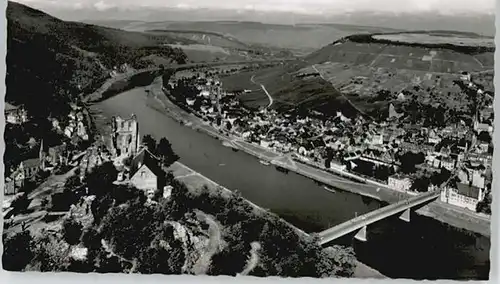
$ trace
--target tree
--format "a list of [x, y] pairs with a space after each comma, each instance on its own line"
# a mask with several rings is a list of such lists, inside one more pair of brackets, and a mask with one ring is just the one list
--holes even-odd
[[161, 158], [164, 166], [167, 167], [171, 165], [178, 160], [179, 160], [179, 156], [173, 151], [171, 143], [165, 138], [161, 138], [157, 147], [157, 152], [158, 154]]
[[66, 180], [65, 184], [65, 188], [74, 189], [78, 187], [82, 184], [79, 176], [75, 175], [73, 175]]
[[142, 143], [148, 150], [154, 154], [155, 154], [154, 151], [155, 153], [157, 143], [155, 139], [150, 135], [145, 135], [143, 138]]
[[117, 178], [118, 172], [113, 164], [114, 163], [110, 161], [104, 163], [100, 166], [96, 168], [87, 176], [86, 181], [87, 186], [90, 194], [98, 196], [102, 196], [106, 194], [113, 187], [113, 183]]
[[407, 174], [416, 172], [415, 171], [415, 166], [424, 162], [425, 160], [425, 155], [421, 152], [417, 154], [412, 152], [407, 152], [399, 157], [399, 160], [401, 164], [401, 171]]
[[157, 227], [153, 219], [153, 209], [144, 205], [146, 197], [144, 196], [128, 202], [123, 206], [111, 208], [102, 220], [101, 229], [102, 237], [113, 244], [114, 250], [117, 254], [127, 259], [132, 259], [137, 257], [141, 249], [148, 247], [155, 235], [155, 231]]
[[4, 249], [2, 259], [3, 268], [8, 271], [22, 271], [26, 266], [31, 261], [34, 256], [33, 247], [33, 238], [30, 233], [30, 232], [26, 230], [16, 234], [4, 240]]
[[27, 194], [22, 194], [13, 200], [11, 204], [12, 210], [14, 213], [15, 214], [19, 214], [25, 211], [29, 206], [32, 200], [27, 197]]
[[492, 140], [491, 136], [490, 135], [487, 131], [482, 131], [478, 136], [478, 140], [479, 140], [486, 143], [490, 143]]
[[452, 173], [448, 170], [444, 168], [441, 168], [441, 171], [437, 173], [432, 174], [430, 178], [430, 182], [434, 185], [439, 186], [441, 185], [450, 178], [451, 174]]
[[484, 197], [483, 200], [479, 201], [477, 204], [476, 208], [476, 212], [491, 215], [491, 207], [492, 199], [491, 192], [486, 192]]
[[65, 241], [59, 238], [49, 234], [43, 236], [37, 240], [37, 245], [35, 251], [35, 256], [32, 263], [33, 263], [35, 267], [39, 267], [38, 271], [39, 270], [43, 272], [48, 271], [52, 272], [66, 270], [70, 263], [68, 258], [69, 246]]
[[63, 223], [63, 236], [66, 242], [71, 245], [75, 245], [79, 243], [82, 232], [83, 226], [77, 221], [73, 218], [68, 218], [70, 219], [66, 219]]
[[428, 188], [431, 182], [430, 178], [426, 177], [420, 177], [416, 179], [415, 180], [410, 189], [418, 192], [427, 192], [428, 190]]

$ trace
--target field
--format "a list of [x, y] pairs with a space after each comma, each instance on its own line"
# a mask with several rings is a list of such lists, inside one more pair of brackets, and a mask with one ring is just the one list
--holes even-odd
[[188, 57], [191, 62], [211, 62], [220, 60], [221, 61], [236, 61], [249, 60], [249, 56], [244, 56], [244, 54], [240, 54], [231, 52], [221, 47], [217, 46], [197, 44], [184, 45], [176, 44], [169, 44], [168, 46], [182, 49], [183, 51]]
[[[362, 66], [352, 66], [346, 69], [343, 64], [337, 63], [325, 63], [316, 67], [324, 77], [327, 80], [337, 89], [344, 94], [352, 94], [353, 100], [357, 101], [356, 105], [368, 111], [375, 109], [377, 107], [369, 104], [380, 102], [386, 105], [391, 101], [398, 103], [403, 102], [409, 99], [413, 96], [418, 97], [419, 101], [432, 104], [437, 103], [443, 103], [453, 108], [457, 107], [459, 104], [466, 105], [467, 99], [458, 86], [453, 83], [457, 76], [450, 74], [436, 74], [429, 72], [410, 70], [404, 70], [400, 69], [395, 72], [385, 68], [369, 68]], [[378, 97], [379, 91], [389, 91], [389, 96], [379, 101]], [[400, 98], [397, 96], [403, 91], [407, 92], [411, 95]]]
[[378, 35], [374, 36], [374, 38], [394, 41], [412, 43], [435, 44], [439, 44], [448, 43], [456, 45], [467, 46], [494, 46], [494, 40], [490, 38], [466, 36], [461, 36], [457, 34], [434, 33], [430, 34], [418, 33], [401, 33], [399, 34], [390, 34]]
[[163, 35], [167, 35], [174, 38], [181, 38], [209, 45], [231, 48], [247, 49], [249, 46], [241, 42], [232, 38], [224, 36], [224, 35], [212, 32], [194, 31], [170, 30], [151, 30], [146, 33]]
[[475, 58], [485, 67], [493, 68], [494, 66], [494, 53], [492, 52], [487, 52], [489, 53], [485, 53], [478, 55], [474, 56], [474, 58]]
[[[254, 75], [254, 81], [265, 86], [274, 100], [273, 108], [287, 109], [300, 108], [314, 109], [329, 113], [338, 109], [349, 112], [348, 101], [365, 112], [375, 113], [379, 111], [385, 111], [391, 102], [397, 105], [411, 98], [417, 98], [420, 102], [431, 104], [443, 103], [453, 109], [457, 109], [460, 104], [468, 109], [468, 101], [458, 86], [454, 84], [461, 72], [466, 71], [474, 73], [492, 70], [494, 52], [487, 52], [471, 55], [442, 47], [418, 45], [392, 44], [372, 42], [355, 42], [349, 39], [332, 43], [298, 60], [274, 67], [251, 72], [232, 75], [223, 79], [227, 88], [255, 90], [242, 96], [242, 101], [249, 106], [264, 106], [268, 104], [267, 96], [249, 81]], [[488, 84], [488, 80], [481, 79], [480, 83], [490, 90], [492, 84]], [[398, 98], [401, 91], [405, 91], [405, 96]], [[320, 73], [326, 80], [321, 78]]]
[[463, 71], [476, 72], [491, 69], [493, 65], [493, 53], [489, 52], [473, 56], [445, 49], [433, 49], [420, 47], [400, 46], [394, 46], [383, 44], [370, 43], [366, 44], [350, 42], [340, 44], [330, 45], [308, 56], [306, 61], [316, 64], [324, 62], [329, 62], [342, 63], [356, 66], [361, 65], [369, 66], [377, 68], [384, 68], [397, 70], [401, 69], [437, 73], [459, 73]]

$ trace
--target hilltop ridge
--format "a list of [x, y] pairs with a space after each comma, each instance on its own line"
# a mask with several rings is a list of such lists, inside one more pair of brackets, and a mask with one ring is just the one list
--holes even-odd
[[[482, 74], [492, 72], [494, 64], [494, 50], [493, 39], [469, 32], [425, 31], [405, 31], [358, 34], [345, 36], [307, 55], [300, 60], [273, 69], [261, 70], [253, 74], [256, 81], [264, 85], [276, 102], [274, 107], [282, 110], [303, 109], [310, 109], [334, 115], [339, 110], [348, 115], [359, 113], [351, 106], [377, 117], [388, 112], [389, 104], [393, 103], [400, 112], [399, 106], [405, 102], [395, 99], [402, 92], [406, 92], [416, 99], [449, 104], [454, 108], [453, 100], [460, 97], [460, 89], [454, 84], [454, 80], [458, 80], [463, 72]], [[251, 106], [265, 106], [268, 98], [261, 94], [248, 94], [245, 100], [251, 102]], [[492, 91], [492, 86], [487, 86], [486, 91]], [[232, 81], [231, 76], [224, 81]]]
[[76, 98], [81, 94], [92, 91], [109, 76], [109, 72], [115, 67], [127, 63], [135, 67], [139, 67], [149, 63], [144, 57], [151, 55], [158, 55], [168, 59], [173, 63], [183, 63], [188, 59], [181, 50], [165, 46], [158, 47], [158, 41], [183, 41], [165, 36], [154, 37], [150, 35], [119, 30], [81, 23], [64, 21], [40, 11], [18, 3], [9, 1], [7, 7], [7, 52], [6, 101], [18, 105], [24, 105], [30, 113], [44, 117], [57, 111], [50, 109], [57, 105], [63, 105], [67, 102]]

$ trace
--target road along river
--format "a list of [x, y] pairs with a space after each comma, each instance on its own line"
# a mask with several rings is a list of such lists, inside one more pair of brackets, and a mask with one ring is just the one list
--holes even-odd
[[[128, 118], [132, 113], [137, 116], [141, 135], [150, 134], [156, 138], [167, 137], [172, 144], [174, 150], [181, 158], [180, 162], [227, 188], [240, 191], [244, 197], [262, 207], [267, 208], [307, 232], [318, 232], [362, 214], [384, 206], [380, 201], [338, 190], [334, 194], [309, 179], [291, 172], [287, 174], [277, 171], [274, 167], [261, 164], [258, 159], [240, 151], [236, 152], [222, 145], [220, 141], [185, 126], [159, 111], [150, 107], [151, 98], [147, 98], [145, 88], [136, 88], [92, 106], [92, 111], [110, 119], [113, 114]], [[395, 217], [383, 220], [368, 227], [368, 242], [363, 243], [353, 239], [352, 234], [339, 239], [335, 243], [352, 245], [360, 261], [393, 278], [434, 279], [487, 279], [489, 272], [489, 259], [490, 241], [487, 237], [457, 229], [429, 218], [413, 215], [409, 224]]]

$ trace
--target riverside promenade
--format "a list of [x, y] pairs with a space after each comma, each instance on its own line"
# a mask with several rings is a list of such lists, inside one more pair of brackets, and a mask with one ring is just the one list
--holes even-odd
[[[281, 159], [284, 155], [237, 138], [226, 135], [220, 132], [212, 126], [193, 114], [187, 112], [169, 100], [162, 90], [162, 85], [161, 78], [157, 78], [151, 86], [151, 93], [153, 101], [149, 105], [150, 107], [163, 112], [184, 125], [192, 128], [209, 135], [223, 142], [238, 146], [235, 148], [266, 162], [276, 164], [280, 167], [332, 187], [388, 203], [394, 203], [414, 196], [407, 193], [396, 191], [376, 182], [370, 182], [364, 183], [352, 181], [344, 176], [354, 175], [347, 172], [329, 172], [307, 164], [299, 162], [277, 163], [273, 162]], [[423, 216], [432, 218], [455, 227], [478, 233], [484, 236], [490, 237], [490, 218], [449, 205], [442, 202], [439, 199], [417, 210], [416, 213]], [[363, 178], [357, 177], [358, 180]]]

